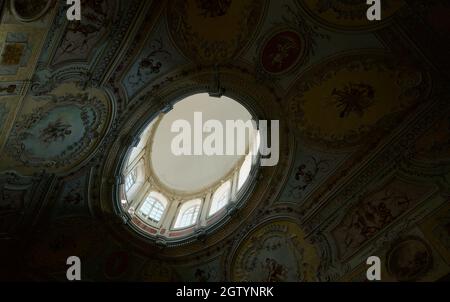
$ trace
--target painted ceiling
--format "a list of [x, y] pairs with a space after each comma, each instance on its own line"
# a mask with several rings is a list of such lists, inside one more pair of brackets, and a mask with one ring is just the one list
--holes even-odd
[[[0, 249], [2, 270], [0, 279], [65, 280], [65, 258], [76, 253], [86, 264], [83, 275], [88, 280], [192, 281], [250, 280], [263, 281], [362, 281], [365, 277], [365, 260], [373, 253], [382, 257], [385, 281], [434, 281], [450, 273], [450, 114], [448, 81], [450, 74], [450, 4], [444, 0], [389, 1], [385, 8], [383, 21], [372, 23], [365, 19], [366, 5], [355, 1], [333, 0], [279, 1], [231, 0], [149, 1], [127, 0], [82, 0], [82, 22], [68, 22], [63, 1], [41, 0], [1, 1], [0, 52]], [[199, 90], [213, 94], [241, 94], [257, 100], [265, 117], [281, 120], [281, 154], [278, 167], [264, 169], [260, 183], [246, 209], [232, 215], [226, 229], [211, 235], [200, 234], [196, 243], [175, 248], [147, 245], [124, 230], [123, 221], [111, 210], [112, 196], [109, 190], [119, 177], [114, 177], [114, 154], [133, 143], [132, 131], [143, 119], [163, 109], [168, 99]]]

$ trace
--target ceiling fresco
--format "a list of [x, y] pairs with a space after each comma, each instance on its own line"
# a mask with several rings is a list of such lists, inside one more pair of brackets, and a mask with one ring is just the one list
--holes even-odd
[[238, 55], [248, 44], [252, 37], [257, 31], [259, 24], [265, 12], [266, 1], [245, 0], [241, 1], [200, 1], [172, 1], [168, 7], [167, 12], [167, 23], [172, 39], [177, 46], [187, 58], [201, 64], [218, 64], [232, 59]]
[[129, 70], [125, 74], [121, 83], [124, 88], [129, 99], [132, 99], [139, 91], [157, 78], [169, 72], [178, 66], [187, 64], [187, 60], [177, 51], [173, 47], [169, 48], [168, 46], [171, 45], [166, 24], [161, 20], [152, 33], [147, 39], [142, 50], [138, 55], [133, 64], [129, 66]]
[[83, 3], [85, 22], [73, 23], [67, 24], [65, 30], [62, 34], [61, 44], [60, 42], [51, 62], [52, 65], [64, 64], [64, 62], [75, 61], [86, 62], [89, 58], [105, 38], [107, 34], [111, 32], [113, 24], [118, 21], [117, 11], [118, 7], [117, 1], [104, 2], [94, 1], [84, 1]]
[[[77, 91], [77, 89], [69, 85], [62, 85], [51, 94], [38, 98], [30, 97], [36, 101], [27, 102], [30, 106], [26, 114], [24, 108], [21, 115], [17, 120], [6, 143], [4, 155], [28, 168], [37, 167], [55, 169], [76, 164], [78, 159], [85, 159], [83, 154], [91, 154], [108, 125], [110, 117], [110, 106], [109, 101], [102, 91], [93, 89], [94, 90]], [[67, 92], [74, 88], [73, 93]]]
[[286, 183], [285, 188], [280, 198], [279, 202], [287, 202], [300, 203], [308, 198], [308, 197], [314, 190], [319, 185], [331, 174], [341, 166], [348, 159], [352, 152], [326, 153], [313, 149], [309, 149], [299, 140], [295, 158], [295, 162], [293, 162], [290, 174], [289, 179]]
[[317, 252], [312, 244], [305, 241], [303, 231], [293, 222], [280, 220], [271, 222], [254, 230], [250, 235], [241, 242], [233, 258], [231, 266], [232, 267], [230, 279], [236, 281], [276, 282], [287, 281], [311, 281], [315, 279], [315, 271], [317, 270], [318, 262]]
[[383, 54], [371, 53], [359, 53], [339, 56], [331, 59], [316, 70], [313, 69], [305, 73], [294, 88], [294, 97], [289, 102], [290, 112], [299, 129], [299, 134], [315, 142], [320, 142], [331, 147], [342, 148], [351, 145], [358, 145], [362, 137], [365, 137], [377, 128], [377, 124], [382, 123], [384, 128], [391, 123], [397, 125], [395, 117], [411, 108], [420, 100], [426, 98], [428, 89], [427, 76], [420, 71], [398, 65], [393, 58], [387, 57]]
[[332, 235], [338, 248], [338, 254], [340, 258], [344, 258], [356, 250], [366, 242], [391, 223], [398, 219], [406, 212], [412, 208], [430, 192], [432, 188], [421, 187], [417, 184], [409, 184], [395, 179], [388, 180], [388, 184], [372, 192], [366, 192], [359, 196], [355, 209], [351, 209], [331, 232]]
[[[373, 24], [365, 20], [367, 6], [360, 1], [328, 0], [216, 0], [162, 1], [82, 0], [83, 20], [69, 23], [63, 1], [0, 0], [0, 261], [5, 268], [0, 273], [0, 280], [65, 280], [66, 258], [74, 254], [87, 261], [83, 278], [88, 281], [365, 281], [367, 256], [379, 254], [383, 264], [383, 278], [388, 281], [436, 281], [450, 274], [450, 115], [448, 82], [450, 74], [448, 1], [391, 1], [383, 8], [384, 20]], [[275, 168], [263, 167], [246, 206], [230, 214], [225, 228], [210, 232], [198, 228], [194, 242], [168, 248], [163, 240], [149, 241], [133, 232], [114, 211], [112, 187], [124, 181], [116, 168], [125, 149], [136, 142], [135, 134], [147, 118], [168, 110], [170, 101], [198, 91], [240, 97], [265, 119], [280, 119], [280, 162]]]

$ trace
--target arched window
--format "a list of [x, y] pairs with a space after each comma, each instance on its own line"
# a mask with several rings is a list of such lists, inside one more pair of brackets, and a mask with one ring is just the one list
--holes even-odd
[[[197, 231], [215, 230], [229, 221], [230, 211], [238, 211], [251, 196], [253, 188], [251, 181], [256, 181], [260, 157], [259, 146], [265, 147], [265, 137], [257, 131], [260, 124], [262, 133], [264, 126], [243, 104], [229, 97], [211, 97], [206, 91], [188, 96], [174, 95], [171, 108], [150, 114], [146, 117], [141, 116], [137, 124], [123, 133], [128, 139], [117, 150], [112, 150], [111, 157], [120, 155], [120, 160], [113, 164], [114, 173], [109, 174], [104, 177], [118, 180], [111, 183], [111, 194], [114, 199], [115, 210], [133, 229], [150, 237], [165, 238], [168, 246], [178, 245], [198, 236]], [[207, 123], [203, 123], [202, 130], [212, 133], [205, 145], [213, 147], [198, 154], [189, 143], [190, 126], [197, 123], [199, 107], [203, 116], [208, 118]], [[188, 156], [193, 150], [195, 157]], [[245, 105], [252, 100], [246, 100]]]
[[137, 178], [137, 169], [135, 168], [126, 176], [125, 183], [125, 191], [127, 192], [133, 187], [136, 182]]
[[192, 200], [184, 203], [181, 207], [176, 220], [174, 227], [177, 228], [181, 228], [188, 227], [194, 225], [197, 221], [202, 201], [199, 199], [195, 199], [197, 200]]
[[209, 212], [209, 216], [213, 215], [216, 213], [225, 206], [229, 202], [231, 194], [231, 182], [227, 181], [218, 188], [213, 195]]
[[165, 199], [158, 199], [157, 196], [158, 195], [155, 191], [149, 194], [149, 195], [142, 204], [139, 210], [139, 213], [146, 218], [150, 219], [156, 222], [160, 221], [164, 212], [166, 205], [165, 206], [166, 202]]
[[239, 171], [238, 180], [238, 188], [236, 189], [240, 190], [245, 183], [250, 173], [252, 165], [252, 153], [249, 153], [245, 158], [245, 159]]

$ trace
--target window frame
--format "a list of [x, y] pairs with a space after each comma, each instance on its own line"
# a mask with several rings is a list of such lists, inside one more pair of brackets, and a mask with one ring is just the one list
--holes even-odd
[[[253, 164], [253, 156], [252, 152], [249, 152], [246, 156], [237, 173], [237, 186], [236, 188], [237, 192], [242, 191], [240, 190], [244, 188], [247, 181], [249, 179], [252, 172]], [[241, 173], [242, 173], [244, 168], [249, 169], [246, 172], [245, 178], [241, 177]]]
[[[213, 216], [221, 211], [226, 205], [230, 203], [232, 195], [232, 191], [233, 183], [232, 179], [229, 179], [218, 187], [213, 194], [212, 194], [207, 216], [208, 218]], [[214, 206], [216, 202], [222, 202], [220, 201], [216, 201], [218, 200], [217, 196], [220, 194], [222, 197], [225, 193], [228, 195], [224, 204], [219, 207]], [[212, 211], [214, 207], [216, 208], [213, 213]]]
[[137, 168], [135, 168], [132, 170], [126, 175], [124, 185], [125, 193], [129, 193], [132, 188], [136, 185], [137, 179]]
[[[182, 203], [179, 208], [175, 217], [173, 227], [172, 229], [177, 230], [189, 228], [196, 225], [199, 220], [202, 211], [202, 207], [204, 204], [204, 200], [200, 199], [194, 199]], [[182, 221], [185, 214], [192, 209], [194, 209], [194, 214], [190, 220], [190, 224], [181, 224]]]
[[[150, 192], [143, 200], [139, 206], [136, 211], [141, 217], [154, 223], [157, 224], [161, 223], [164, 219], [164, 215], [166, 212], [168, 203], [164, 196], [159, 196], [157, 195], [161, 195], [156, 192]], [[155, 207], [160, 206], [158, 209], [158, 213], [160, 211], [161, 212], [160, 216], [158, 220], [157, 221], [155, 217], [150, 216], [155, 208]], [[145, 203], [150, 203], [150, 208], [148, 212], [144, 213], [140, 210], [147, 204]], [[159, 209], [162, 208], [162, 211]]]

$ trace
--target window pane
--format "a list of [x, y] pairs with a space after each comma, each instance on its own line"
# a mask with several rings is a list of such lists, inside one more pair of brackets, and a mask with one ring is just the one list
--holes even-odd
[[251, 170], [252, 159], [252, 155], [250, 152], [246, 157], [239, 171], [238, 184], [238, 190], [240, 190], [246, 181], [249, 175]]
[[176, 222], [174, 227], [177, 228], [182, 228], [187, 227], [193, 225], [197, 222], [197, 220], [199, 213], [201, 204], [201, 200], [192, 200], [194, 201], [186, 202], [180, 209], [180, 211], [177, 217]]
[[128, 174], [125, 180], [125, 189], [127, 193], [133, 186], [136, 182], [137, 178], [137, 170], [135, 169]]
[[199, 212], [199, 205], [194, 205], [186, 210], [182, 215], [180, 225], [179, 227], [186, 227], [194, 224], [196, 220], [197, 216]]
[[164, 211], [164, 207], [162, 203], [158, 201], [156, 201], [153, 206], [148, 216], [157, 222], [161, 219], [162, 216]]
[[140, 209], [141, 214], [145, 215], [146, 217], [150, 211], [152, 207], [151, 202], [147, 200], [145, 200]]
[[142, 205], [139, 212], [147, 218], [154, 220], [155, 222], [159, 222], [164, 212], [165, 208], [164, 204], [159, 201], [155, 198], [149, 195]]
[[221, 209], [229, 202], [231, 190], [231, 183], [229, 180], [217, 189], [212, 198], [211, 205], [209, 213], [209, 215], [213, 215]]
[[252, 151], [253, 154], [257, 155], [261, 152], [259, 152], [260, 144], [260, 133], [261, 132], [257, 131], [254, 139]]

